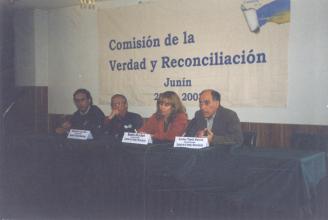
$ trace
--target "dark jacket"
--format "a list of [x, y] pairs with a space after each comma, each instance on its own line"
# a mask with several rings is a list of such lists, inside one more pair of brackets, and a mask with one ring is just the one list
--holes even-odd
[[124, 132], [135, 132], [135, 130], [140, 128], [143, 124], [143, 120], [141, 116], [138, 114], [130, 112], [126, 112], [126, 114], [122, 117], [115, 116], [112, 120], [110, 120], [106, 118], [104, 122], [104, 130], [106, 134], [113, 135], [123, 136]]
[[105, 117], [104, 113], [96, 106], [92, 104], [87, 114], [82, 115], [78, 109], [73, 115], [70, 121], [73, 129], [90, 130], [93, 135], [98, 135], [102, 133], [103, 126], [103, 122]]
[[[237, 145], [235, 144], [241, 145], [243, 141], [243, 133], [242, 135], [240, 120], [235, 112], [222, 106], [220, 106], [216, 113], [213, 123], [212, 129], [211, 130], [214, 134], [212, 145]], [[200, 110], [195, 113], [195, 117], [190, 122], [186, 132], [185, 136], [194, 137], [198, 131], [206, 128], [207, 126], [206, 120]]]

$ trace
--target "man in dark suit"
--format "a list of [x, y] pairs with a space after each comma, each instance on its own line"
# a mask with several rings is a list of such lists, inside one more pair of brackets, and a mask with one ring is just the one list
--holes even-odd
[[199, 101], [200, 110], [195, 113], [195, 117], [192, 119], [187, 128], [185, 136], [202, 137], [207, 137], [210, 145], [241, 145], [243, 141], [243, 137], [241, 129], [240, 120], [235, 112], [220, 105], [221, 96], [220, 93], [214, 90], [208, 90], [201, 91]]

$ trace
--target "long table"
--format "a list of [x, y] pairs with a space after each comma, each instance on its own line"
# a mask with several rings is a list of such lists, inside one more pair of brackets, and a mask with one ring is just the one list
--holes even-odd
[[325, 153], [270, 149], [229, 150], [229, 146], [220, 146], [201, 149], [174, 148], [170, 143], [143, 145], [123, 144], [113, 137], [103, 137], [90, 141], [69, 140], [56, 136], [26, 136], [12, 138], [1, 151], [1, 217], [12, 218], [57, 218], [124, 219], [246, 219], [292, 219], [309, 218], [315, 210], [316, 188], [320, 180], [326, 176]]

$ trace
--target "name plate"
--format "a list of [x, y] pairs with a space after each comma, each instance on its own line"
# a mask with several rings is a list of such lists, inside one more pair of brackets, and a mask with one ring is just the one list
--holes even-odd
[[209, 146], [208, 139], [206, 138], [188, 137], [177, 137], [175, 138], [174, 147], [180, 147], [196, 149], [204, 148]]
[[139, 144], [148, 145], [146, 144], [152, 143], [152, 139], [150, 135], [151, 134], [140, 133], [124, 132], [123, 138], [122, 139], [122, 143], [126, 143]]
[[71, 139], [84, 140], [92, 140], [93, 138], [92, 134], [90, 130], [82, 130], [74, 129], [70, 129], [69, 133], [67, 137], [67, 138]]

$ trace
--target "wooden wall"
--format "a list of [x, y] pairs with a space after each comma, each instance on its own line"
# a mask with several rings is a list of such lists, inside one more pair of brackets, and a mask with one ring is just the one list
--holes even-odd
[[[16, 101], [16, 103], [10, 114], [11, 120], [9, 124], [12, 126], [10, 129], [18, 130], [22, 133], [42, 133], [53, 132], [54, 130], [68, 115], [56, 114], [48, 114], [48, 91], [47, 87], [42, 87], [29, 86], [18, 88], [22, 91]], [[328, 126], [310, 125], [279, 124], [278, 124], [263, 123], [242, 122], [242, 131], [252, 131], [257, 133], [257, 142], [256, 146], [261, 147], [273, 147], [282, 148], [291, 146], [290, 140], [293, 133], [301, 133], [316, 134], [328, 136]]]
[[[54, 130], [68, 115], [56, 114], [48, 114], [48, 91], [47, 87], [39, 87], [31, 86], [29, 87], [19, 87], [23, 92], [18, 98], [14, 108], [11, 113], [11, 117], [13, 117], [14, 123], [10, 123], [13, 125], [13, 130], [19, 128], [22, 133], [42, 133], [53, 132]], [[267, 123], [262, 123], [242, 122], [242, 131], [252, 131], [257, 133], [257, 142], [256, 146], [261, 147], [273, 147], [282, 148], [291, 146], [290, 140], [293, 133], [301, 133], [316, 134], [328, 136], [328, 126], [312, 125], [277, 124]]]
[[[55, 114], [48, 114], [48, 88], [46, 87], [27, 86], [16, 88], [21, 90], [17, 98], [16, 103], [10, 113], [10, 115], [7, 120], [7, 124], [9, 124], [9, 132], [32, 133], [42, 133], [53, 132], [56, 127], [62, 122], [67, 115]], [[293, 133], [301, 133], [316, 134], [328, 136], [328, 126], [312, 125], [279, 124], [265, 123], [242, 122], [242, 131], [252, 131], [257, 133], [257, 142], [256, 146], [261, 147], [273, 147], [282, 148], [291, 146], [290, 140]]]
[[[48, 114], [48, 88], [46, 87], [27, 86], [18, 88], [22, 91], [17, 99], [14, 107], [10, 113], [11, 117], [10, 122], [11, 130], [19, 131], [22, 133], [42, 133], [53, 132], [54, 130], [68, 115], [54, 114]], [[257, 133], [257, 142], [256, 146], [261, 147], [273, 147], [282, 148], [291, 146], [290, 140], [293, 133], [301, 133], [316, 134], [324, 136], [328, 136], [328, 126], [312, 125], [279, 124], [265, 123], [242, 122], [242, 131], [252, 131]]]
[[[328, 126], [308, 125], [279, 124], [262, 123], [242, 122], [242, 131], [251, 131], [256, 132], [257, 136], [257, 142], [256, 146], [261, 147], [271, 147], [282, 148], [291, 146], [290, 140], [293, 133], [304, 133], [324, 135], [328, 135]], [[66, 115], [54, 114], [49, 114], [49, 131], [53, 131], [57, 127]]]
[[261, 147], [279, 147], [277, 148], [290, 147], [291, 145], [290, 141], [293, 133], [304, 133], [313, 134], [324, 135], [328, 136], [328, 126], [310, 125], [305, 125], [283, 124], [278, 124], [260, 123], [242, 122], [242, 131], [251, 131], [256, 132], [257, 136], [257, 142], [256, 146]]
[[39, 86], [25, 86], [16, 88], [16, 93], [11, 101], [15, 103], [12, 108], [9, 112], [6, 118], [6, 130], [7, 134], [14, 133], [12, 132], [25, 134], [28, 133], [47, 133], [48, 129], [48, 88]]

